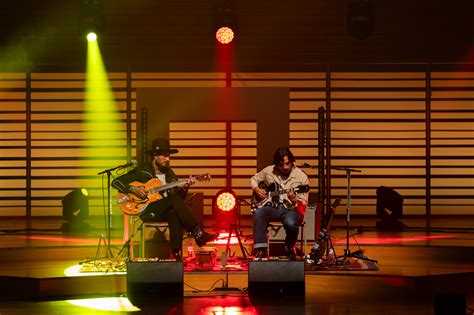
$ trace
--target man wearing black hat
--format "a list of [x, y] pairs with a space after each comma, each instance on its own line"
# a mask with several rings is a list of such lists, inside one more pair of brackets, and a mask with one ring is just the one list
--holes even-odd
[[[183, 228], [190, 232], [194, 237], [198, 246], [203, 246], [208, 242], [215, 240], [219, 233], [210, 234], [202, 230], [198, 222], [184, 201], [188, 190], [193, 181], [191, 179], [188, 184], [173, 191], [166, 191], [161, 193], [164, 198], [149, 203], [145, 210], [140, 214], [140, 218], [144, 221], [166, 221], [169, 223], [170, 235], [170, 244], [173, 255], [177, 260], [182, 260], [182, 244]], [[153, 159], [150, 164], [139, 166], [127, 173], [113, 180], [112, 186], [122, 193], [127, 194], [131, 193], [145, 200], [148, 194], [140, 187], [129, 184], [136, 181], [143, 183], [147, 183], [151, 178], [158, 178], [163, 185], [170, 183], [177, 180], [177, 176], [170, 167], [170, 154], [178, 153], [178, 149], [170, 149], [169, 139], [155, 139], [152, 143], [152, 150], [148, 151]]]

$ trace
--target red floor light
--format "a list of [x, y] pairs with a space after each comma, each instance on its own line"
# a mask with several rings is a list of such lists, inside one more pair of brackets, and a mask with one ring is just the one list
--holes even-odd
[[213, 216], [215, 220], [214, 229], [217, 231], [224, 230], [228, 230], [231, 224], [233, 224], [237, 221], [238, 215], [238, 199], [236, 195], [233, 191], [224, 189], [217, 193], [213, 199], [212, 206]]

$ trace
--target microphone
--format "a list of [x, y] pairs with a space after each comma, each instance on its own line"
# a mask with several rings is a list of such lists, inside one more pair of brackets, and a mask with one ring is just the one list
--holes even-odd
[[112, 171], [119, 169], [123, 169], [128, 167], [137, 165], [137, 161], [135, 160], [131, 160], [131, 161], [125, 164], [121, 165], [99, 172], [98, 175], [100, 175], [106, 173], [110, 173]]
[[125, 164], [117, 166], [115, 169], [123, 169], [131, 166], [135, 166], [137, 165], [137, 161], [135, 160], [131, 160], [131, 161]]
[[306, 162], [302, 162], [300, 166], [302, 168], [313, 168], [315, 167]]

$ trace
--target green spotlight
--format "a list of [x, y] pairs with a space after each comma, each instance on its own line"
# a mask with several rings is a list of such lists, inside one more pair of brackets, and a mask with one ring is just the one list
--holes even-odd
[[97, 35], [93, 32], [91, 32], [87, 34], [87, 40], [90, 42], [96, 41], [97, 37]]

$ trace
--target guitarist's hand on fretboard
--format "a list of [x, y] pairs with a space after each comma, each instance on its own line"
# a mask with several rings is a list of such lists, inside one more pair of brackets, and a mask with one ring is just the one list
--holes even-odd
[[196, 182], [196, 178], [195, 177], [191, 175], [190, 177], [189, 175], [188, 182], [182, 187], [186, 190], [190, 188], [190, 186], [191, 186]]

